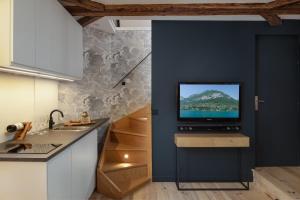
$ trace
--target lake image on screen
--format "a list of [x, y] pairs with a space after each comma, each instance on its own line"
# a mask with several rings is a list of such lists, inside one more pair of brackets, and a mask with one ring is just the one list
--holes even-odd
[[225, 85], [203, 84], [199, 85], [193, 84], [181, 84], [180, 87], [180, 118], [239, 118], [239, 85]]

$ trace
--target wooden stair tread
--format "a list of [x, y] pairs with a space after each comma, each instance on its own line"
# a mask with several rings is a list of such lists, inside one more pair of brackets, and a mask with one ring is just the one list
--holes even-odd
[[97, 170], [98, 175], [97, 178], [97, 191], [113, 199], [121, 199], [129, 193], [135, 190], [151, 179], [152, 175], [151, 160], [152, 162], [151, 151], [151, 105], [147, 104], [146, 106], [112, 123], [106, 134]]
[[129, 145], [117, 143], [111, 143], [107, 146], [106, 150], [111, 151], [120, 151], [118, 150], [123, 151], [121, 150], [126, 151], [146, 151], [146, 148], [131, 146], [133, 145]]
[[141, 133], [139, 133], [133, 130], [129, 129], [112, 129], [111, 131], [115, 133], [118, 133], [130, 135], [142, 137], [146, 137], [146, 135]]
[[146, 117], [134, 117], [130, 116], [129, 118], [133, 120], [142, 121], [143, 122], [147, 122], [148, 118]]
[[128, 169], [140, 167], [144, 167], [148, 165], [144, 163], [105, 163], [102, 169], [105, 173], [115, 171]]

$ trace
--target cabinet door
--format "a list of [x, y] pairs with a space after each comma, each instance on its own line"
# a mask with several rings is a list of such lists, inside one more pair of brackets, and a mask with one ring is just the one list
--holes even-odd
[[77, 142], [72, 146], [72, 200], [81, 200], [88, 199], [92, 193], [95, 187], [96, 176], [97, 158], [98, 158], [97, 151], [97, 132], [98, 131], [94, 130], [83, 138]]
[[51, 10], [51, 14], [49, 17], [50, 21], [48, 25], [50, 29], [49, 31], [50, 51], [50, 59], [51, 71], [57, 72], [65, 75], [66, 58], [67, 44], [66, 40], [67, 28], [67, 20], [65, 16], [65, 11], [61, 4], [56, 0], [48, 0], [51, 1], [51, 8], [48, 8]]
[[83, 36], [81, 24], [80, 26], [73, 18], [71, 15], [67, 16], [68, 20], [67, 33], [67, 73], [72, 76], [74, 77], [81, 78], [83, 73]]
[[36, 23], [36, 67], [40, 69], [44, 69], [48, 71], [52, 71], [55, 69], [52, 69], [50, 64], [51, 64], [50, 60], [51, 56], [51, 45], [52, 39], [49, 38], [53, 37], [50, 35], [51, 31], [51, 16], [53, 11], [52, 6], [53, 8], [53, 1], [51, 0], [38, 0], [36, 3], [36, 11], [38, 18], [37, 16]]
[[48, 189], [48, 200], [59, 200], [57, 199], [66, 200], [71, 200], [71, 148], [67, 148], [67, 149], [60, 153], [49, 161], [48, 160], [47, 167], [47, 173], [48, 181], [47, 179]]
[[36, 14], [35, 10], [36, 0], [13, 0], [13, 36], [12, 40], [13, 46], [11, 61], [18, 64], [33, 67], [35, 66], [35, 40], [36, 18]]

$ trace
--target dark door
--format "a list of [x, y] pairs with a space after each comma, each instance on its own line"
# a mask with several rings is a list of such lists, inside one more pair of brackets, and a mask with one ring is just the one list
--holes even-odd
[[256, 100], [256, 108], [257, 112], [256, 119], [256, 166], [278, 166], [299, 165], [300, 156], [299, 107], [299, 40], [297, 36], [269, 36], [257, 36], [256, 41], [256, 63], [257, 67]]

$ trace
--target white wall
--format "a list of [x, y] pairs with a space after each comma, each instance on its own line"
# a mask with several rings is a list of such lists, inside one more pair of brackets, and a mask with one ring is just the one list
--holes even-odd
[[18, 122], [31, 121], [33, 122], [33, 130], [38, 130], [46, 127], [49, 114], [51, 110], [57, 108], [58, 102], [58, 82], [56, 81], [22, 76], [3, 73], [0, 73], [0, 142], [6, 141], [8, 139], [12, 137], [12, 135], [6, 135], [6, 129], [7, 125]]

